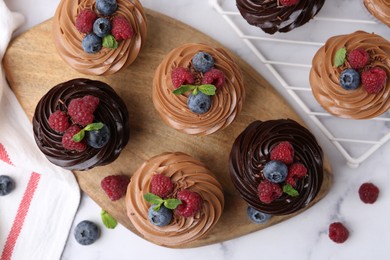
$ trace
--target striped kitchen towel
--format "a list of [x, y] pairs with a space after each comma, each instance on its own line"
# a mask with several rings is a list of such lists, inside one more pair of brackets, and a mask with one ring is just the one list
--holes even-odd
[[[6, 82], [3, 68], [1, 68], [0, 75], [0, 175], [9, 175], [15, 182], [15, 188], [10, 194], [0, 197], [0, 260], [16, 259], [21, 260], [27, 259], [31, 260], [36, 259], [60, 259], [63, 250], [76, 212], [80, 201], [80, 190], [75, 178], [72, 173], [51, 164], [38, 149], [35, 143], [32, 131], [32, 125]], [[13, 32], [23, 21], [23, 17], [19, 14], [10, 11], [6, 6], [3, 0], [0, 0], [0, 60], [2, 59]]]

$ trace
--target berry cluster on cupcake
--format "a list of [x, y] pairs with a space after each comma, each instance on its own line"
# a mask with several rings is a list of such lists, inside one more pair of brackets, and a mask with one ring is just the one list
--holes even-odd
[[346, 48], [344, 47], [337, 50], [336, 54], [334, 58], [334, 66], [338, 68], [340, 67], [343, 70], [340, 74], [340, 86], [347, 90], [354, 90], [362, 86], [369, 94], [376, 94], [380, 93], [385, 86], [387, 81], [387, 75], [385, 70], [378, 66], [372, 65], [373, 58], [366, 49], [361, 48], [357, 48], [352, 50], [348, 52]]
[[129, 21], [123, 16], [116, 14], [118, 8], [118, 4], [116, 0], [97, 0], [95, 5], [96, 11], [89, 9], [85, 9], [81, 10], [76, 19], [75, 24], [76, 27], [79, 32], [85, 34], [82, 43], [82, 47], [85, 52], [91, 54], [99, 52], [104, 47], [114, 49], [118, 47], [118, 42], [124, 40], [132, 38], [133, 34], [133, 29]]
[[204, 114], [210, 110], [212, 101], [211, 96], [215, 95], [218, 90], [225, 84], [225, 76], [222, 71], [214, 67], [214, 59], [211, 54], [201, 51], [195, 54], [187, 68], [181, 67], [177, 67], [172, 70], [171, 75], [172, 82], [175, 89], [173, 92], [176, 95], [181, 95], [191, 90], [191, 93], [188, 97], [187, 104], [189, 109], [196, 114]]
[[94, 122], [94, 113], [100, 101], [97, 97], [91, 95], [87, 95], [81, 98], [75, 98], [70, 101], [66, 111], [58, 110], [55, 111], [49, 116], [48, 121], [49, 125], [53, 130], [62, 135], [62, 144], [64, 149], [72, 151], [82, 152], [86, 149], [88, 145], [94, 148], [100, 149], [110, 140], [110, 130], [103, 122]]
[[144, 199], [151, 204], [148, 211], [148, 219], [153, 225], [160, 226], [165, 226], [170, 224], [174, 214], [180, 217], [191, 217], [198, 213], [201, 210], [203, 201], [202, 197], [197, 192], [187, 189], [178, 190], [174, 195], [174, 184], [169, 177], [159, 173], [152, 176], [150, 184], [150, 193], [144, 194]]

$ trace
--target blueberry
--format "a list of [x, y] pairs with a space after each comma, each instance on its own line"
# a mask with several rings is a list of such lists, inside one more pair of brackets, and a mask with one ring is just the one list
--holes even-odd
[[356, 70], [349, 68], [350, 69], [343, 70], [340, 75], [340, 84], [344, 89], [349, 90], [354, 90], [358, 88], [360, 84], [360, 76], [358, 72]]
[[15, 187], [15, 183], [12, 178], [6, 175], [0, 175], [0, 196], [3, 196], [7, 195], [12, 192], [12, 191]]
[[98, 226], [94, 223], [90, 221], [86, 220], [84, 220], [77, 224], [76, 228], [75, 226], [74, 234], [76, 241], [82, 245], [89, 245], [93, 243], [99, 238], [100, 234], [100, 230]]
[[101, 38], [96, 35], [92, 33], [88, 34], [87, 34], [82, 41], [82, 46], [85, 52], [92, 54], [98, 52], [102, 47], [102, 38]]
[[204, 52], [197, 52], [192, 59], [192, 63], [194, 67], [197, 71], [205, 73], [206, 72], [211, 69], [214, 65], [214, 60], [212, 56], [208, 53]]
[[198, 92], [197, 95], [190, 94], [187, 101], [188, 108], [193, 112], [197, 114], [201, 114], [205, 113], [210, 109], [211, 105], [211, 97], [201, 92]]
[[267, 222], [272, 216], [272, 215], [259, 211], [255, 209], [250, 206], [248, 206], [247, 210], [247, 214], [249, 218], [253, 223], [258, 224], [263, 224]]
[[279, 161], [274, 160], [269, 162], [265, 165], [265, 166], [263, 170], [264, 177], [271, 182], [275, 183], [279, 183], [284, 181], [286, 178], [288, 173], [288, 169], [286, 165], [283, 163]]
[[111, 30], [111, 24], [109, 20], [105, 18], [99, 18], [97, 19], [96, 19], [93, 25], [93, 31], [97, 36], [102, 37], [106, 36], [106, 35], [110, 34]]
[[117, 9], [118, 5], [116, 0], [96, 0], [96, 8], [100, 14], [107, 16], [112, 15]]
[[148, 213], [148, 218], [150, 222], [154, 225], [159, 226], [165, 226], [169, 224], [171, 222], [172, 218], [172, 210], [171, 210], [167, 208], [162, 205], [158, 211], [154, 210], [154, 207], [156, 207], [156, 205], [153, 205], [149, 208]]
[[110, 129], [106, 126], [108, 125], [104, 125], [102, 129], [90, 131], [86, 131], [85, 137], [88, 144], [90, 146], [94, 148], [101, 148], [105, 145], [106, 145], [110, 138]]

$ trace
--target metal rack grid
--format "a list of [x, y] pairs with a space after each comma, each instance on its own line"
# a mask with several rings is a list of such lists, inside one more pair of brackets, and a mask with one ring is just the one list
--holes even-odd
[[[351, 120], [338, 118], [329, 114], [319, 106], [313, 105], [313, 96], [308, 81], [308, 73], [306, 82], [300, 85], [290, 84], [281, 71], [283, 67], [294, 68], [300, 70], [310, 71], [311, 65], [298, 62], [287, 62], [282, 59], [268, 58], [265, 56], [259, 44], [271, 43], [285, 44], [289, 46], [301, 46], [306, 49], [309, 46], [314, 47], [315, 51], [324, 44], [325, 38], [323, 42], [309, 40], [305, 37], [294, 39], [288, 38], [289, 34], [282, 34], [268, 35], [264, 33], [258, 28], [251, 26], [242, 18], [235, 5], [235, 1], [229, 0], [209, 0], [209, 4], [220, 14], [238, 36], [256, 57], [260, 60], [279, 83], [283, 90], [287, 92], [292, 99], [335, 146], [345, 158], [349, 166], [355, 168], [364, 161], [390, 139], [390, 113], [388, 112], [379, 117], [368, 120]], [[313, 20], [317, 23], [335, 22], [339, 24], [346, 24], [356, 30], [358, 30], [368, 25], [375, 25], [375, 29], [379, 28], [381, 32], [389, 29], [373, 19], [369, 19], [369, 13], [360, 15], [368, 19], [359, 19], [340, 17], [326, 17], [320, 16], [322, 10]], [[359, 129], [361, 125], [366, 125], [365, 129], [370, 129], [369, 133], [358, 134], [356, 137], [350, 138], [348, 131], [350, 128]], [[326, 124], [341, 126], [339, 131], [333, 131]], [[354, 152], [360, 155], [353, 155]], [[351, 4], [356, 4], [354, 0]]]

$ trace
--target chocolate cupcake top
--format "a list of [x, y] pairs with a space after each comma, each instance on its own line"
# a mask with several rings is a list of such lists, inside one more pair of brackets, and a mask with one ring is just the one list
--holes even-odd
[[[317, 195], [321, 187], [323, 179], [323, 153], [315, 138], [307, 129], [290, 119], [279, 119], [281, 120], [255, 121], [248, 126], [236, 139], [232, 147], [229, 160], [229, 167], [231, 179], [235, 187], [239, 192], [242, 198], [252, 207], [262, 212], [273, 215], [284, 215], [293, 213], [308, 205]], [[270, 161], [270, 153], [272, 149], [282, 142], [288, 141], [292, 146], [295, 154], [295, 161], [304, 165], [307, 169], [307, 173], [304, 178], [297, 181], [295, 188], [299, 195], [294, 197], [284, 193], [270, 203], [265, 203], [260, 201], [258, 193], [258, 186], [264, 179], [263, 171], [266, 163]]]
[[[142, 164], [138, 170], [133, 175], [126, 194], [126, 202], [127, 214], [135, 228], [147, 239], [157, 244], [165, 246], [173, 247], [193, 241], [205, 235], [218, 221], [222, 213], [224, 206], [224, 197], [221, 185], [210, 170], [201, 162], [189, 155], [179, 152], [173, 153], [164, 153], [151, 158]], [[151, 192], [150, 186], [152, 177], [157, 174], [162, 174], [170, 178], [174, 184], [174, 188], [172, 194], [176, 195], [179, 192], [186, 189], [196, 192], [202, 197], [203, 201], [200, 211], [194, 215], [189, 217], [185, 217], [174, 214], [171, 222], [165, 226], [157, 226], [152, 224], [148, 219], [148, 209], [151, 205], [144, 198], [144, 194]]]
[[[152, 94], [154, 106], [166, 124], [181, 132], [188, 134], [201, 135], [208, 135], [226, 127], [232, 122], [241, 110], [245, 97], [245, 91], [242, 73], [239, 67], [233, 60], [227, 52], [221, 48], [215, 48], [204, 44], [194, 43], [188, 43], [180, 46], [174, 49], [167, 54], [156, 70], [154, 77]], [[224, 75], [224, 85], [217, 90], [216, 94], [211, 97], [212, 102], [209, 110], [203, 114], [197, 114], [191, 111], [188, 107], [188, 93], [181, 95], [175, 95], [173, 92], [175, 88], [172, 82], [171, 74], [174, 69], [179, 67], [190, 68], [192, 59], [199, 52], [206, 52], [212, 56], [215, 63], [214, 68], [219, 69]], [[205, 73], [197, 73], [194, 79], [202, 81]]]
[[129, 65], [134, 62], [146, 40], [147, 32], [147, 26], [145, 13], [141, 3], [137, 0], [117, 0], [118, 7], [114, 14], [109, 17], [109, 21], [118, 16], [124, 17], [132, 27], [133, 35], [131, 38], [118, 42], [117, 48], [103, 48], [98, 52], [91, 54], [84, 51], [82, 45], [82, 41], [86, 34], [79, 32], [75, 25], [77, 17], [82, 10], [90, 10], [98, 14], [96, 7], [95, 0], [83, 0], [79, 1], [65, 0], [60, 1], [53, 19], [53, 32], [54, 42], [58, 52], [62, 59], [66, 61], [70, 66], [79, 72], [90, 75], [107, 75], [112, 74]]
[[388, 26], [390, 26], [390, 1], [386, 0], [364, 0], [363, 2], [368, 11], [375, 17], [383, 23], [387, 25]]
[[[360, 119], [369, 119], [380, 115], [386, 112], [390, 107], [390, 67], [390, 43], [384, 38], [376, 34], [362, 31], [357, 31], [350, 34], [333, 36], [326, 41], [325, 45], [320, 48], [313, 58], [310, 74], [310, 83], [312, 90], [314, 96], [324, 109], [334, 115], [345, 118]], [[341, 86], [340, 79], [341, 74], [346, 70], [352, 68], [350, 53], [357, 50], [368, 54], [367, 63], [361, 68], [355, 69], [356, 73], [360, 75], [360, 83], [353, 89], [346, 89]], [[367, 89], [365, 85], [365, 74], [374, 68], [379, 68], [385, 76], [382, 88], [372, 93], [371, 88]], [[335, 65], [335, 58], [343, 51], [344, 60], [339, 64]], [[376, 81], [375, 79], [368, 81]]]
[[[109, 164], [115, 160], [127, 143], [129, 138], [129, 127], [127, 107], [123, 101], [110, 86], [103, 82], [86, 79], [78, 78], [57, 85], [50, 90], [41, 99], [37, 104], [33, 119], [33, 128], [35, 140], [39, 148], [52, 163], [69, 170], [85, 170], [96, 166]], [[102, 122], [107, 125], [111, 134], [109, 141], [106, 145], [99, 149], [89, 146], [82, 152], [64, 149], [62, 142], [63, 134], [55, 131], [50, 127], [48, 119], [52, 113], [57, 110], [66, 111], [71, 100], [83, 97], [89, 95], [99, 98], [100, 101], [94, 113], [95, 121]]]
[[282, 6], [278, 4], [279, 0], [236, 0], [236, 3], [239, 10], [244, 19], [250, 24], [259, 27], [266, 33], [273, 34], [278, 31], [281, 32], [288, 32], [295, 28], [303, 25], [313, 18], [320, 10], [326, 0], [299, 0], [297, 4], [290, 6]]

